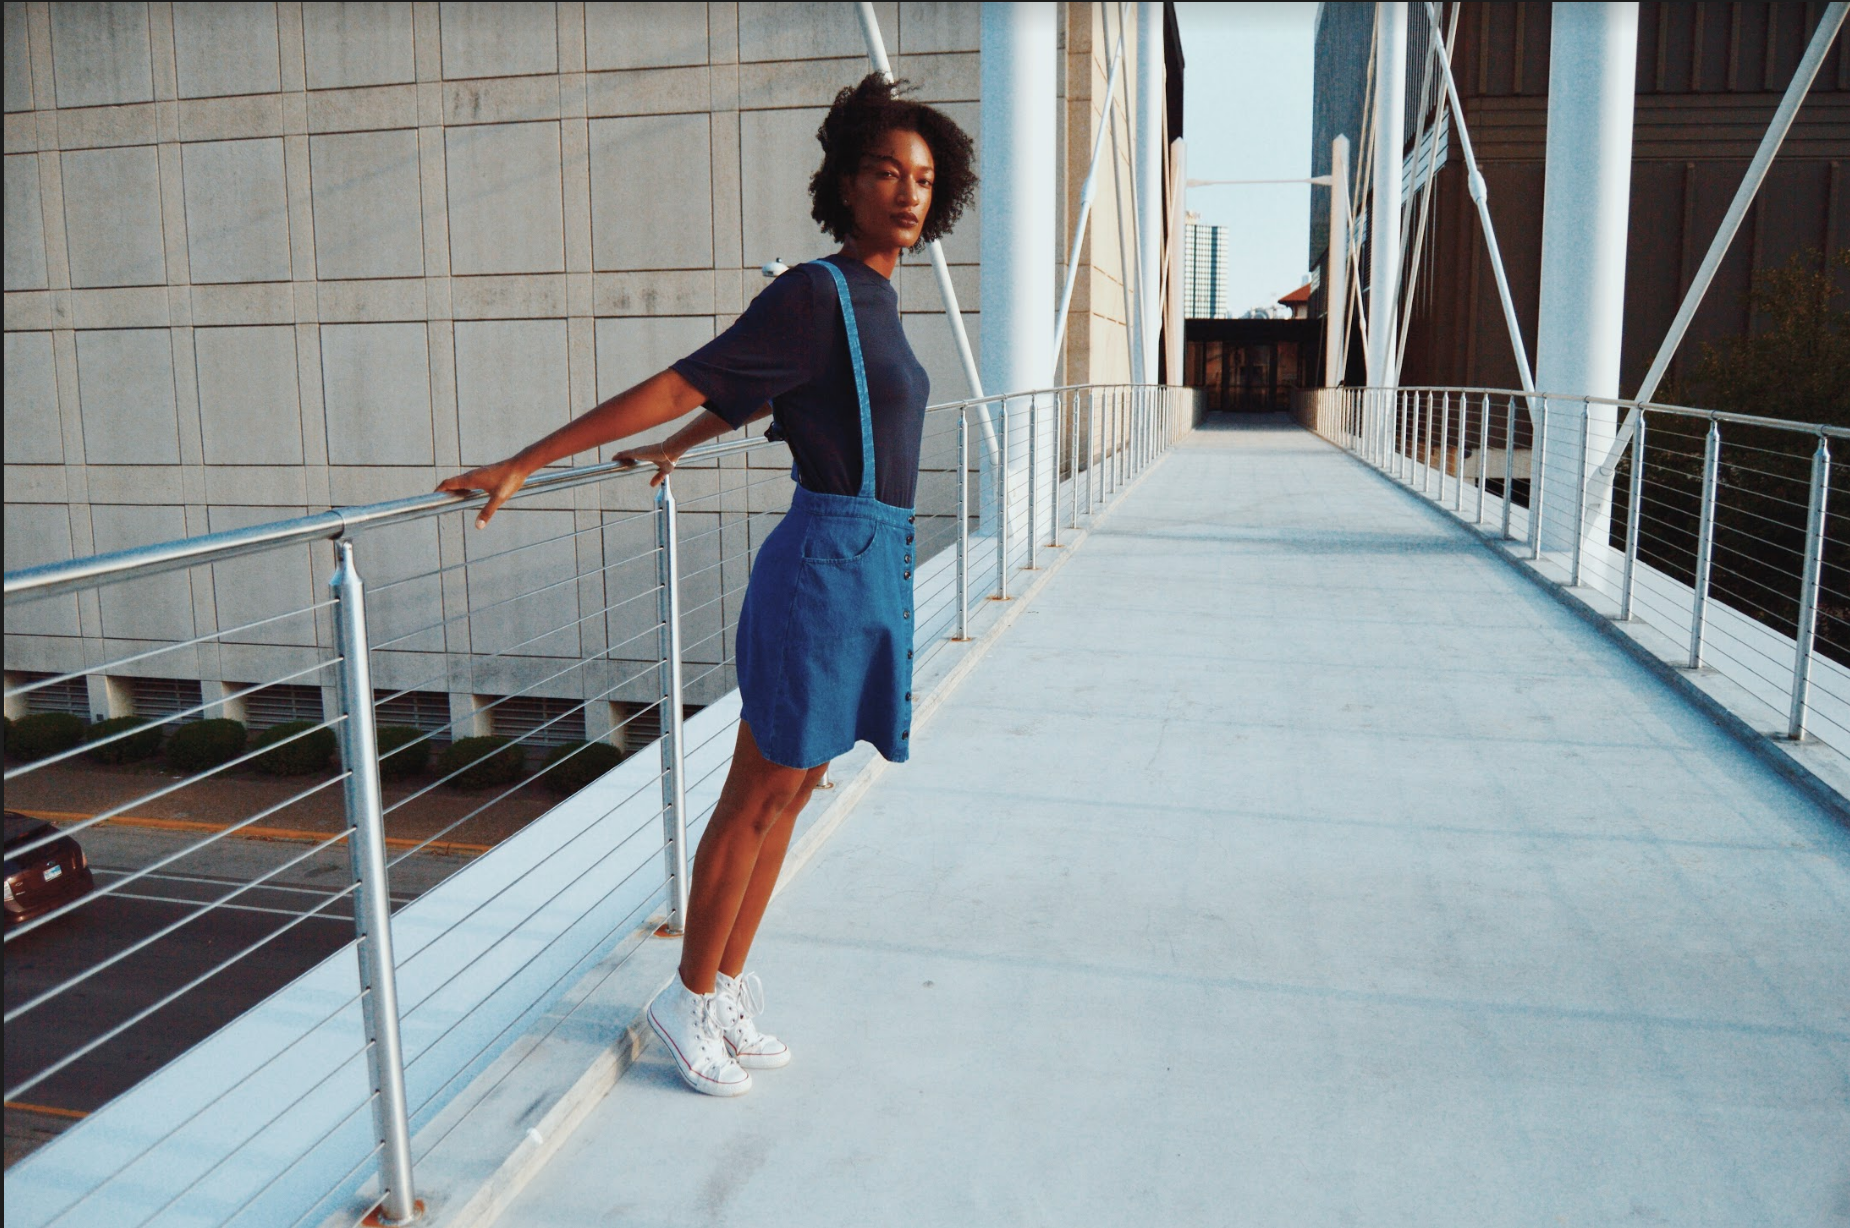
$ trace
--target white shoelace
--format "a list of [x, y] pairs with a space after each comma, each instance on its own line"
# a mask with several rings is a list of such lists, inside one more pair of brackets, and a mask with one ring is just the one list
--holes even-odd
[[724, 1021], [718, 994], [697, 996], [698, 1005], [695, 1015], [695, 1022], [702, 1039], [706, 1042], [689, 1063], [695, 1071], [711, 1076], [715, 1075], [732, 1061], [723, 1043]]
[[755, 972], [744, 972], [740, 977], [732, 979], [733, 992], [731, 996], [742, 1022], [747, 1022], [763, 1010], [764, 1002], [761, 980]]

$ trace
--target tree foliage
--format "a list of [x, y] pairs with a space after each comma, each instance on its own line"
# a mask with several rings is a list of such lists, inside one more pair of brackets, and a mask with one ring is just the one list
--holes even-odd
[[1706, 408], [1831, 425], [1850, 426], [1850, 297], [1843, 288], [1850, 279], [1850, 248], [1843, 248], [1823, 260], [1815, 249], [1795, 254], [1785, 265], [1756, 273], [1749, 295], [1751, 318], [1765, 321], [1766, 326], [1756, 332], [1705, 345], [1686, 383], [1692, 404]]

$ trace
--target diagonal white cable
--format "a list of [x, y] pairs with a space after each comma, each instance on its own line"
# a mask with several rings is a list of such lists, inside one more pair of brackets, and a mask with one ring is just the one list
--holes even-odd
[[1607, 455], [1586, 481], [1587, 507], [1594, 507], [1603, 501], [1620, 462], [1630, 444], [1642, 411], [1640, 406], [1654, 396], [1674, 356], [1800, 108], [1850, 10], [1850, 4], [1840, 0], [1826, 9], [1723, 219], [1652, 364], [1633, 398], [1634, 402], [1615, 435]]
[[[1474, 155], [1448, 49], [1440, 48], [1440, 57], [1446, 88], [1456, 120], [1469, 191], [1478, 211], [1505, 320], [1516, 362], [1522, 389], [1528, 395], [1530, 415], [1534, 418], [1538, 410], [1532, 370], [1517, 320], [1514, 305], [1488, 205], [1488, 190]], [[1429, 19], [1436, 28], [1438, 24], [1437, 4], [1427, 0]]]
[[[1370, 148], [1373, 108], [1372, 97], [1375, 86], [1376, 48], [1371, 27], [1369, 50], [1363, 95], [1363, 117], [1357, 148], [1358, 166], [1350, 184], [1352, 196], [1345, 204], [1345, 214], [1349, 235], [1348, 283], [1345, 287], [1342, 309], [1342, 349], [1339, 359], [1339, 375], [1347, 373], [1350, 336], [1350, 308], [1353, 302], [1361, 332], [1361, 349], [1365, 364], [1367, 360], [1367, 328], [1361, 282], [1361, 233], [1359, 229], [1360, 201], [1365, 199], [1369, 187], [1373, 159], [1362, 155]], [[1373, 19], [1379, 21], [1378, 10]]]
[[1071, 300], [1075, 288], [1080, 252], [1085, 239], [1096, 192], [1099, 166], [1113, 105], [1125, 43], [1124, 25], [1121, 19], [1116, 45], [1110, 59], [1104, 101], [1105, 122], [1101, 123], [1095, 138], [1073, 233], [1060, 302], [1057, 310], [1052, 351], [1055, 363], [1054, 382], [1059, 383], [1061, 357]]
[[[1436, 116], [1430, 128], [1426, 123], [1430, 103], [1431, 89], [1436, 58], [1434, 52], [1435, 34], [1429, 34], [1423, 58], [1424, 66], [1412, 145], [1415, 184], [1403, 194], [1399, 231], [1398, 251], [1400, 263], [1396, 279], [1398, 291], [1396, 306], [1400, 297], [1411, 303], [1409, 281], [1412, 265], [1408, 258], [1410, 233], [1418, 208], [1412, 194], [1418, 187], [1418, 169], [1423, 164], [1422, 151], [1429, 134], [1436, 134], [1438, 120]], [[1401, 365], [1406, 315], [1397, 309], [1388, 331], [1389, 351], [1385, 368], [1389, 373], [1388, 385], [1398, 385]], [[1407, 159], [1403, 156], [1399, 170], [1401, 177], [1406, 179]], [[1438, 27], [1437, 17], [1429, 20], [1429, 29], [1436, 31]]]
[[[1439, 141], [1446, 127], [1448, 95], [1442, 89], [1437, 101], [1434, 122], [1427, 130], [1430, 134], [1430, 149], [1424, 158], [1419, 141], [1415, 143], [1416, 180], [1424, 169], [1424, 180], [1421, 185], [1417, 225], [1414, 230], [1414, 242], [1406, 264], [1404, 300], [1392, 363], [1394, 385], [1399, 386], [1404, 357], [1404, 347], [1414, 305], [1424, 241], [1429, 229], [1430, 206], [1436, 179]], [[1454, 3], [1450, 25], [1445, 36], [1445, 48], [1448, 55], [1455, 46], [1455, 37], [1461, 6]], [[1437, 59], [1436, 54], [1429, 54], [1428, 76]], [[1432, 42], [1437, 43], [1437, 26], [1433, 29]], [[1422, 88], [1422, 116], [1426, 88]]]
[[[934, 239], [927, 246], [933, 269], [955, 345], [973, 399], [982, 399], [984, 394], [978, 369], [969, 341], [952, 279], [939, 241]], [[862, 2], [856, 8], [871, 66], [890, 83], [896, 79], [889, 61], [873, 4]], [[991, 413], [978, 414], [985, 448], [993, 463], [1000, 454]]]

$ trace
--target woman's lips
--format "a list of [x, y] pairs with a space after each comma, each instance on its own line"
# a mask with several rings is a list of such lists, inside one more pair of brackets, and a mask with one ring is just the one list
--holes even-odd
[[919, 224], [919, 220], [916, 215], [909, 213], [901, 213], [893, 215], [893, 219], [897, 225], [907, 228], [916, 228]]

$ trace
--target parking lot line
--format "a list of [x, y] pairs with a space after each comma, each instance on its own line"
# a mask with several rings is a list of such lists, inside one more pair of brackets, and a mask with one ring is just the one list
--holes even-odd
[[[118, 815], [102, 821], [109, 824], [158, 830], [212, 833], [228, 831], [237, 825], [122, 815]], [[411, 837], [388, 837], [384, 838], [386, 846], [397, 848], [418, 848], [424, 851], [480, 855], [489, 851], [493, 845], [452, 841], [431, 841], [426, 843]], [[322, 832], [270, 827], [243, 827], [233, 833], [241, 837], [296, 842], [320, 843], [343, 833]], [[80, 823], [95, 819], [95, 815], [73, 812], [37, 810], [15, 810], [17, 814], [52, 822]]]

